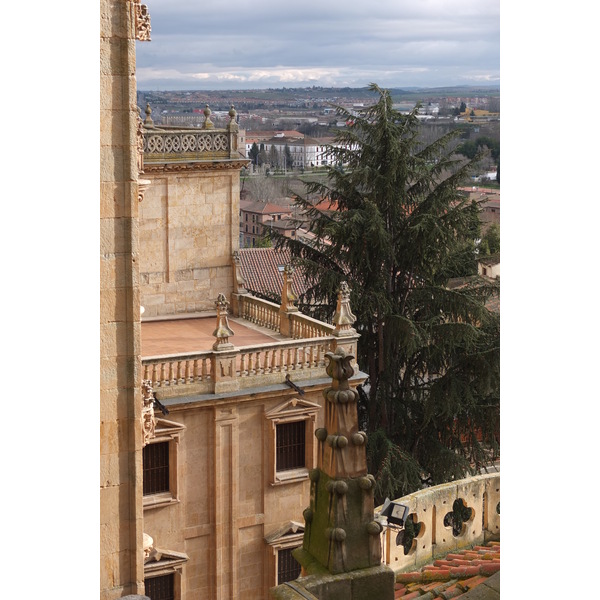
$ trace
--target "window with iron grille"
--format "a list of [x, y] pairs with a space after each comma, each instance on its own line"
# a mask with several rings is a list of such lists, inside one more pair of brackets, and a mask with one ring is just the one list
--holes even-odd
[[150, 578], [145, 580], [145, 595], [149, 597], [152, 600], [175, 600], [174, 585], [174, 573]]
[[301, 566], [292, 555], [292, 551], [295, 548], [290, 548], [286, 549], [282, 549], [278, 551], [278, 572], [277, 581], [278, 585], [286, 582], [295, 580], [299, 577], [301, 570]]
[[143, 495], [157, 494], [170, 491], [169, 464], [169, 442], [159, 442], [146, 445], [143, 450]]
[[305, 421], [300, 421], [277, 424], [276, 441], [276, 471], [282, 471], [296, 469], [305, 467], [305, 458], [306, 454], [305, 447]]

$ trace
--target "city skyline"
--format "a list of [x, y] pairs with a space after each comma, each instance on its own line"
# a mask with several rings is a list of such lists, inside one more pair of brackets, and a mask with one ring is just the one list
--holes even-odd
[[365, 5], [334, 0], [325, 6], [312, 0], [283, 8], [272, 0], [259, 0], [251, 4], [240, 0], [231, 0], [225, 9], [212, 5], [199, 5], [186, 0], [147, 0], [152, 26], [152, 42], [137, 44], [137, 80], [139, 90], [224, 89], [253, 89], [287, 87], [363, 87], [374, 81], [383, 87], [435, 87], [465, 85], [500, 85], [500, 20], [498, 0], [451, 2], [440, 0], [412, 3], [402, 0], [381, 0], [370, 13]]

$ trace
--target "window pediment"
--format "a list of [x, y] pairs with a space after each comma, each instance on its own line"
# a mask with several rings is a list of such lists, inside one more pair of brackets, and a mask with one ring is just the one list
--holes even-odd
[[182, 433], [181, 432], [186, 429], [184, 425], [176, 422], [160, 418], [156, 419], [155, 434], [155, 438], [167, 437], [171, 438], [176, 434]]
[[301, 541], [304, 533], [304, 525], [301, 523], [293, 521], [286, 522], [286, 524], [274, 531], [273, 531], [264, 538], [266, 543], [273, 546], [277, 546], [291, 542], [298, 543], [296, 542]]
[[178, 569], [189, 560], [189, 556], [185, 553], [171, 550], [162, 549], [155, 546], [152, 538], [144, 533], [144, 541], [145, 545], [144, 552], [144, 572], [145, 576], [157, 574], [159, 572], [171, 572]]
[[278, 420], [292, 418], [304, 417], [314, 415], [321, 409], [320, 405], [297, 397], [293, 397], [286, 400], [264, 414], [268, 420]]

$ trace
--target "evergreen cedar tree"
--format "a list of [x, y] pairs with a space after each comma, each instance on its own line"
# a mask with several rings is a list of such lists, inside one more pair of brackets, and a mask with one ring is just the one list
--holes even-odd
[[[393, 109], [390, 94], [372, 83], [370, 90], [378, 94], [378, 101], [357, 117], [339, 106], [338, 114], [352, 125], [336, 135], [343, 147], [331, 147], [327, 179], [306, 184], [306, 197], [296, 201], [310, 216], [309, 230], [316, 236], [310, 244], [273, 233], [275, 247], [289, 247], [294, 264], [302, 268], [310, 287], [301, 300], [301, 309], [331, 320], [340, 283], [345, 280], [351, 288], [351, 304], [359, 334], [357, 362], [369, 376], [360, 392], [359, 411], [360, 425], [368, 434], [369, 471], [377, 476], [376, 500], [400, 497], [423, 487], [465, 477], [499, 455], [499, 316], [487, 310], [484, 304], [491, 294], [499, 292], [497, 286], [478, 280], [458, 289], [447, 288], [448, 278], [472, 273], [475, 267], [474, 240], [479, 234], [479, 207], [463, 198], [457, 189], [470, 174], [474, 163], [451, 152], [452, 132], [427, 146], [420, 144], [417, 108], [406, 116]], [[328, 199], [333, 210], [319, 210], [306, 199], [315, 195]]]

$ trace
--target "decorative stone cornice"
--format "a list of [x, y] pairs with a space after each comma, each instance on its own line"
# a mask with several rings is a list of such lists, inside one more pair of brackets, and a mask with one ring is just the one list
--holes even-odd
[[144, 173], [183, 172], [208, 171], [219, 171], [240, 170], [251, 162], [246, 159], [237, 160], [235, 159], [215, 159], [209, 160], [189, 162], [176, 163], [144, 164]]
[[134, 37], [138, 41], [151, 41], [151, 27], [150, 16], [147, 5], [141, 4], [140, 0], [132, 0], [133, 19], [135, 35]]

